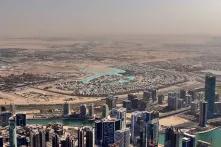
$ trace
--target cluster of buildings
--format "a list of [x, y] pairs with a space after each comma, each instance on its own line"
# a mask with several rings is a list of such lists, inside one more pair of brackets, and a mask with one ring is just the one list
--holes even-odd
[[[64, 103], [62, 119], [71, 118], [86, 119], [94, 120], [91, 126], [80, 126], [76, 128], [66, 128], [60, 124], [56, 124], [43, 126], [41, 125], [27, 125], [26, 120], [26, 114], [22, 113], [15, 113], [12, 106], [11, 111], [4, 111], [0, 113], [0, 123], [1, 127], [0, 136], [0, 147], [4, 146], [15, 147], [25, 146], [30, 147], [96, 147], [129, 147], [133, 146], [136, 147], [158, 147], [160, 132], [164, 132], [165, 137], [164, 142], [165, 147], [191, 147], [211, 147], [211, 144], [196, 139], [196, 135], [189, 134], [173, 127], [160, 128], [159, 123], [160, 116], [158, 111], [149, 110], [148, 105], [150, 103], [158, 105], [163, 103], [165, 99], [164, 94], [157, 95], [157, 90], [153, 88], [143, 92], [142, 98], [138, 98], [138, 96], [134, 94], [128, 94], [127, 99], [122, 101], [122, 105], [117, 105], [119, 98], [113, 95], [106, 97], [106, 103], [100, 107], [101, 114], [98, 118], [95, 114], [94, 104], [80, 104], [78, 113], [71, 113], [71, 105], [68, 103]], [[168, 111], [175, 111], [182, 108], [190, 108], [190, 112], [194, 111], [198, 111], [199, 127], [207, 127], [207, 119], [215, 118], [220, 115], [216, 107], [220, 106], [216, 93], [216, 77], [212, 75], [207, 75], [205, 79], [205, 94], [203, 98], [199, 98], [191, 91], [180, 90], [179, 92], [172, 92], [168, 93], [168, 106], [167, 104]], [[128, 112], [131, 113], [131, 116], [126, 116]], [[130, 123], [127, 122], [128, 117], [130, 117]]]
[[188, 78], [188, 76], [184, 74], [178, 72], [166, 70], [164, 70], [150, 66], [141, 64], [142, 65], [132, 65], [134, 64], [123, 67], [125, 66], [119, 67], [122, 69], [128, 72], [127, 74], [123, 75], [124, 74], [108, 75], [104, 75], [92, 78], [89, 82], [84, 83], [83, 81], [66, 81], [59, 83], [58, 83], [54, 86], [58, 89], [68, 91], [73, 91], [73, 95], [84, 96], [102, 96], [122, 94], [141, 91], [152, 87], [160, 88], [167, 87], [174, 84], [185, 82]]

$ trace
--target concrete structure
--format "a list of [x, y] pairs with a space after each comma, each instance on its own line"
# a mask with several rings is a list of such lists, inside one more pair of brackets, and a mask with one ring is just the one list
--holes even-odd
[[214, 106], [215, 100], [216, 84], [216, 78], [215, 76], [211, 74], [207, 74], [205, 80], [205, 99], [208, 103], [208, 112], [207, 110], [208, 115], [207, 113], [208, 118], [212, 118], [214, 113]]

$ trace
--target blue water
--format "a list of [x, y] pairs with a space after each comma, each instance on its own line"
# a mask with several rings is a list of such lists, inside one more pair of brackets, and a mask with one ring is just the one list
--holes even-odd
[[[111, 68], [111, 70], [104, 72], [98, 72], [96, 73], [92, 76], [87, 77], [81, 81], [84, 83], [88, 83], [92, 80], [98, 78], [102, 76], [109, 75], [109, 76], [114, 75], [122, 76], [122, 74], [126, 72], [126, 71], [119, 69], [115, 68]], [[127, 79], [129, 80], [122, 80], [118, 82], [121, 82], [122, 83], [130, 81], [134, 79], [136, 77], [132, 76], [128, 76]]]

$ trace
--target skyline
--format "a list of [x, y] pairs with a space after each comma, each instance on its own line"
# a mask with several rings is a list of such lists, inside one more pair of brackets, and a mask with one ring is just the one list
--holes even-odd
[[221, 35], [221, 18], [217, 16], [221, 13], [220, 7], [221, 5], [221, 1], [215, 0], [211, 1], [207, 0], [197, 0], [193, 1], [189, 0], [185, 1], [173, 0], [166, 1], [160, 0], [155, 1], [145, 0], [136, 1], [130, 0], [118, 0], [104, 1], [98, 0], [88, 1], [82, 0], [84, 1], [69, 0], [65, 1], [53, 0], [40, 1], [28, 0], [23, 0], [19, 1], [0, 1], [0, 37], [10, 37], [14, 36], [18, 37], [29, 36], [29, 37], [36, 36], [67, 36], [90, 35], [121, 35], [130, 34], [134, 35], [163, 34], [204, 34]]

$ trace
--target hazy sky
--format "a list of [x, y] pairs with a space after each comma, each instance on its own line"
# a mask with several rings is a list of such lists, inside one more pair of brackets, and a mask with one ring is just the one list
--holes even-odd
[[216, 34], [221, 35], [221, 0], [0, 0], [0, 36], [24, 36], [22, 35], [29, 36], [33, 35], [36, 36], [48, 36], [59, 35], [63, 36], [83, 34], [85, 35], [102, 34]]

